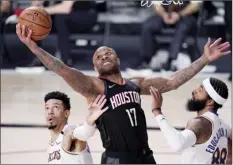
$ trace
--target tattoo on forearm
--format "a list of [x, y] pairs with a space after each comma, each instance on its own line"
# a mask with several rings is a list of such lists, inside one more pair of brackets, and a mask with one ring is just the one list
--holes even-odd
[[182, 85], [193, 77], [202, 69], [208, 64], [208, 59], [205, 57], [203, 56], [197, 60], [190, 65], [190, 66], [175, 73], [170, 80], [161, 77], [151, 78], [146, 79], [136, 78], [139, 80], [142, 94], [150, 94], [149, 89], [150, 86], [152, 86], [158, 89], [160, 93], [164, 93], [172, 90], [177, 88]]
[[54, 72], [59, 74], [59, 72], [61, 72], [64, 67], [65, 64], [63, 62], [49, 54], [49, 53], [40, 48], [36, 51], [35, 55], [36, 54], [37, 56], [46, 67], [51, 70], [54, 71]]
[[179, 71], [178, 71], [172, 76], [173, 80], [173, 84], [175, 88], [177, 88], [182, 85], [193, 77], [205, 67], [208, 63], [208, 59], [204, 58], [206, 57], [202, 57], [200, 58], [193, 63], [188, 67]]
[[62, 61], [54, 57], [47, 52], [40, 48], [34, 52], [45, 66], [52, 71], [56, 73], [62, 77], [74, 90], [82, 95], [87, 96], [93, 96], [93, 97], [97, 95], [96, 89], [93, 87], [93, 83], [91, 78], [78, 71], [78, 70], [67, 67], [66, 66]]
[[150, 86], [152, 86], [156, 88], [160, 93], [164, 93], [169, 91], [172, 90], [172, 86], [171, 81], [168, 81], [168, 79], [160, 77], [155, 77], [157, 78], [152, 78], [146, 79], [143, 81], [142, 82], [140, 86], [141, 86], [141, 93], [144, 94], [150, 94], [149, 89]]

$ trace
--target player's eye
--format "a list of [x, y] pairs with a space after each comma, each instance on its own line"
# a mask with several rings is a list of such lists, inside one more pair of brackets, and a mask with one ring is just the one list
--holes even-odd
[[54, 107], [58, 109], [60, 107], [56, 106]]
[[45, 110], [48, 110], [49, 108], [50, 107], [45, 107]]

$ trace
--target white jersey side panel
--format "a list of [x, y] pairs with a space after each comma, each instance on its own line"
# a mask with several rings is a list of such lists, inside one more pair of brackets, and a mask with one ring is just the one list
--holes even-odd
[[62, 146], [63, 135], [61, 134], [60, 134], [57, 139], [55, 143], [52, 146], [51, 143], [48, 149], [48, 163], [51, 164], [93, 164], [93, 161], [92, 156], [89, 149], [88, 144], [86, 147], [83, 151], [77, 153], [75, 152], [69, 152], [64, 150]]
[[225, 164], [227, 159], [228, 147], [228, 141], [227, 137], [230, 130], [230, 128], [215, 114], [211, 112], [207, 112], [202, 115], [202, 116], [209, 120], [212, 124], [212, 132], [211, 136], [207, 142], [202, 144], [198, 144], [186, 149], [182, 153], [182, 163], [187, 164]]

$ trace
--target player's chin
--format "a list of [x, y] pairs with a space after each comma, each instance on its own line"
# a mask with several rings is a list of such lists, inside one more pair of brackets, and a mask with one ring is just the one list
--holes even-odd
[[52, 130], [56, 128], [58, 126], [55, 124], [50, 124], [50, 122], [47, 126], [49, 130]]
[[108, 66], [102, 67], [99, 73], [100, 73], [101, 76], [109, 75], [119, 73], [119, 71], [118, 67], [113, 65], [111, 67], [110, 65]]

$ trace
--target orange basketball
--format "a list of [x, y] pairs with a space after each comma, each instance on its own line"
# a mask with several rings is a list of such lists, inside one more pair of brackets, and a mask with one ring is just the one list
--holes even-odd
[[31, 39], [35, 41], [41, 40], [45, 38], [49, 33], [51, 31], [52, 25], [52, 21], [50, 16], [45, 9], [44, 9], [40, 7], [31, 7], [27, 8], [20, 14], [18, 20], [18, 24], [19, 22], [21, 26], [21, 28], [24, 24], [26, 28], [26, 35], [29, 31], [29, 27], [32, 31]]

